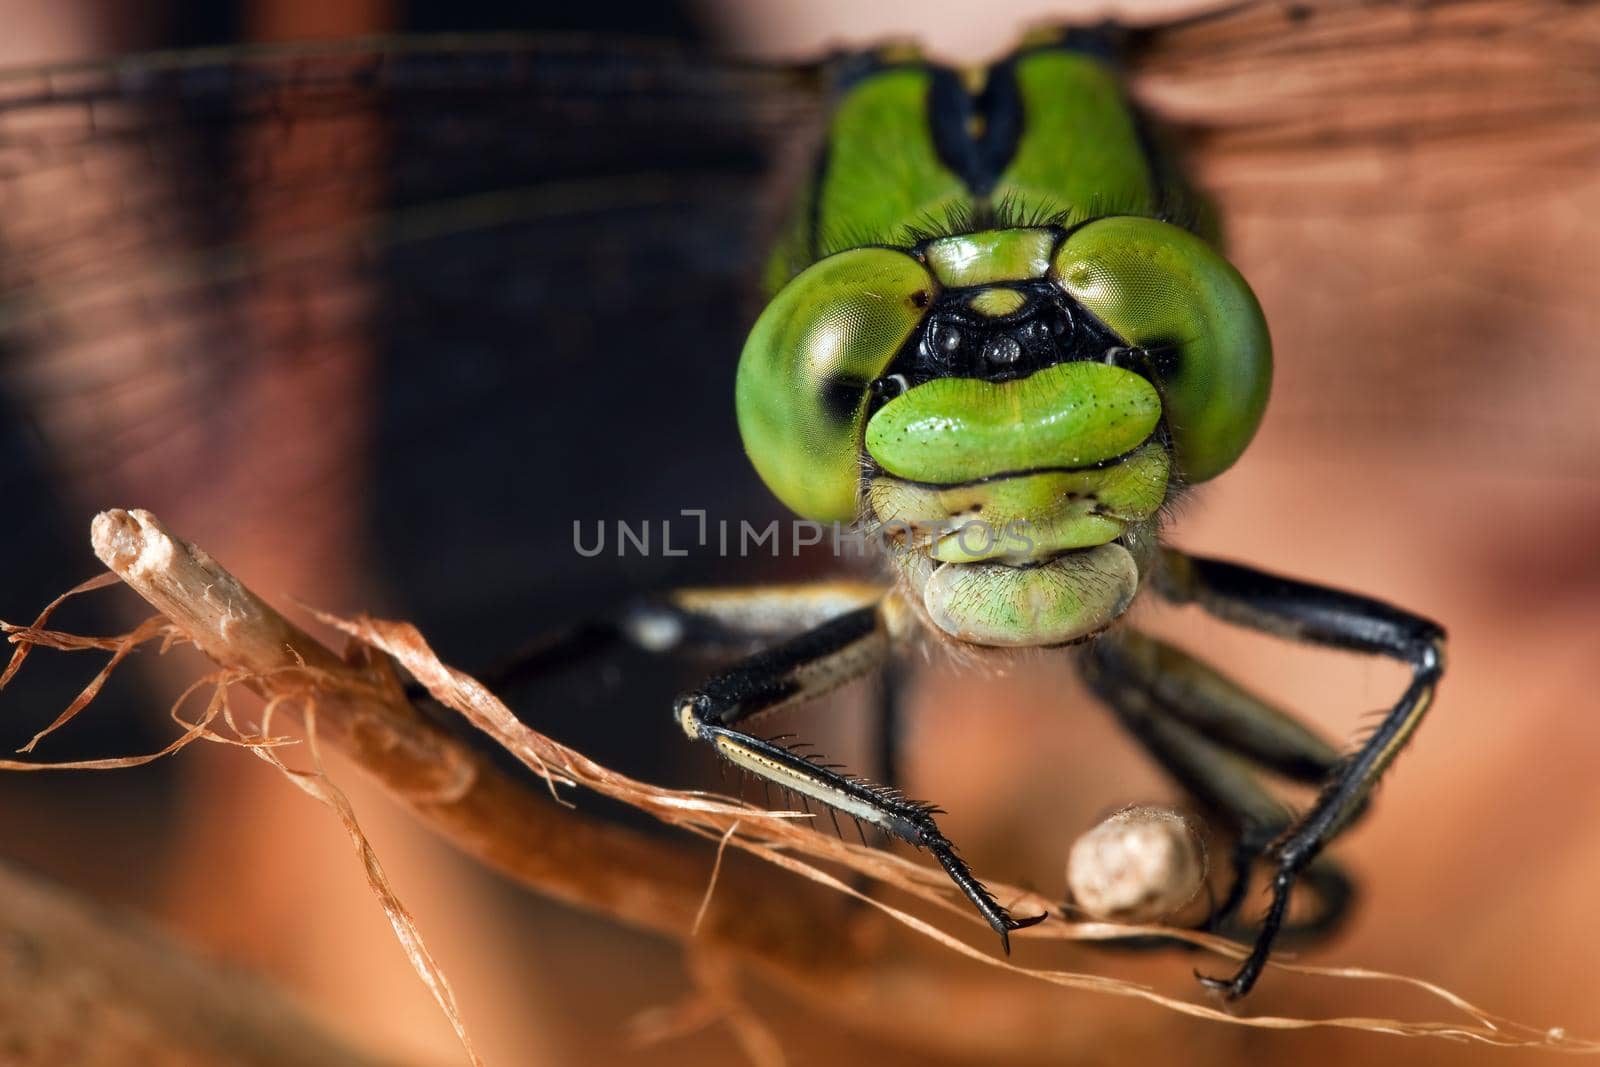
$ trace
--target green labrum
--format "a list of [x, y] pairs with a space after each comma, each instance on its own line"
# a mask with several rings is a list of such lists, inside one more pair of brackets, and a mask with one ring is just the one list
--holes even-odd
[[1018, 564], [1067, 550], [1097, 546], [1113, 540], [1122, 533], [1123, 523], [1113, 518], [1093, 513], [1093, 504], [1081, 501], [1047, 519], [994, 526], [986, 522], [961, 523], [953, 531], [938, 538], [928, 554], [939, 562], [961, 563], [997, 560]]
[[1067, 553], [1037, 566], [1015, 567], [999, 563], [945, 563], [936, 568], [923, 586], [923, 602], [929, 618], [943, 631], [958, 640], [979, 645], [1006, 647], [1052, 646], [1084, 638], [1105, 628], [1125, 610], [1139, 588], [1139, 572], [1133, 556], [1121, 544], [1111, 543], [1087, 550]]
[[865, 442], [872, 459], [889, 474], [919, 482], [947, 484], [970, 481], [1003, 473], [1093, 466], [1127, 453], [1142, 444], [1156, 428], [1161, 415], [1161, 399], [1151, 384], [1137, 374], [1102, 363], [1072, 362], [1052, 366], [1023, 379], [997, 383], [967, 378], [940, 378], [914, 388], [884, 405], [867, 423]]
[[1018, 562], [1109, 542], [1121, 536], [1128, 524], [1148, 520], [1158, 512], [1166, 497], [1170, 461], [1163, 446], [1151, 442], [1116, 464], [1082, 471], [1050, 471], [952, 486], [928, 486], [883, 476], [873, 478], [866, 491], [873, 514], [888, 530], [904, 529], [939, 562], [967, 562], [996, 559]]

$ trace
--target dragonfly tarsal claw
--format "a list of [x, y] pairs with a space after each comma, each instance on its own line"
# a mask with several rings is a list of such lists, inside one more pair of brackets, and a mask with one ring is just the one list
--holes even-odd
[[1008, 956], [1011, 955], [1010, 932], [1035, 926], [1046, 920], [1049, 916], [1049, 912], [1043, 912], [1037, 915], [1019, 919], [1012, 917], [1002, 908], [1001, 913], [1004, 918], [1002, 925], [996, 927], [1004, 953]]
[[1229, 980], [1203, 974], [1197, 969], [1193, 972], [1196, 979], [1201, 985], [1224, 1000], [1230, 1002], [1240, 999], [1250, 990], [1255, 980], [1255, 974], [1249, 972], [1248, 964]]

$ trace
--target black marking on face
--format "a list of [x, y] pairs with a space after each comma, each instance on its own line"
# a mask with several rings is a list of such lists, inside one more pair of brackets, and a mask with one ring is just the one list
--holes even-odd
[[834, 376], [822, 383], [820, 396], [824, 407], [830, 417], [840, 424], [847, 424], [856, 416], [864, 395], [873, 387], [866, 382], [841, 376]]
[[938, 378], [965, 377], [999, 382], [1025, 377], [1054, 364], [1072, 361], [1104, 361], [1109, 349], [1127, 347], [1124, 341], [1048, 281], [1007, 283], [1025, 298], [1019, 309], [1006, 316], [988, 316], [969, 306], [975, 293], [986, 287], [949, 289], [934, 301], [929, 312], [878, 382], [896, 376], [904, 386], [893, 391], [874, 383], [874, 396], [888, 396]]

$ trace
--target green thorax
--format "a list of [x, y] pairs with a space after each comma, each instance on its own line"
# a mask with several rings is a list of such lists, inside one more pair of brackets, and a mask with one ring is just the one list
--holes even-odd
[[908, 246], [930, 233], [948, 232], [954, 219], [981, 227], [1047, 220], [1067, 224], [1110, 213], [1160, 216], [1187, 209], [1188, 191], [1150, 143], [1110, 61], [1065, 44], [1032, 46], [970, 77], [918, 60], [856, 57], [846, 63], [817, 170], [767, 268], [767, 287], [773, 292], [810, 263], [842, 249], [867, 245]]

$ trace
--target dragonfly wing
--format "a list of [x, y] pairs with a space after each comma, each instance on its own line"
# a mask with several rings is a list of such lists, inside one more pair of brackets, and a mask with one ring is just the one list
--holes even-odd
[[1522, 469], [1600, 475], [1600, 434], [1586, 400], [1600, 391], [1600, 365], [1586, 355], [1600, 330], [1600, 276], [1593, 268], [1600, 203], [1600, 5], [1540, 0], [1350, 3], [1315, 0], [1243, 5], [1137, 33], [1132, 61], [1139, 97], [1176, 129], [1198, 180], [1217, 199], [1233, 257], [1258, 289], [1273, 327], [1281, 372], [1267, 430], [1294, 436], [1322, 454]]
[[376, 518], [397, 568], [442, 592], [500, 588], [509, 606], [572, 562], [572, 518], [641, 520], [705, 502], [693, 488], [746, 485], [751, 508], [764, 507], [759, 485], [745, 469], [731, 415], [731, 381], [783, 185], [772, 180], [805, 154], [819, 111], [810, 71], [714, 62], [667, 46], [521, 37], [379, 40], [306, 48], [173, 54], [13, 76], [0, 84], [0, 329], [8, 400], [33, 426], [25, 446], [70, 492], [75, 509], [133, 501], [166, 514], [178, 529], [295, 519], [327, 525], [329, 506], [354, 512], [357, 528]]

